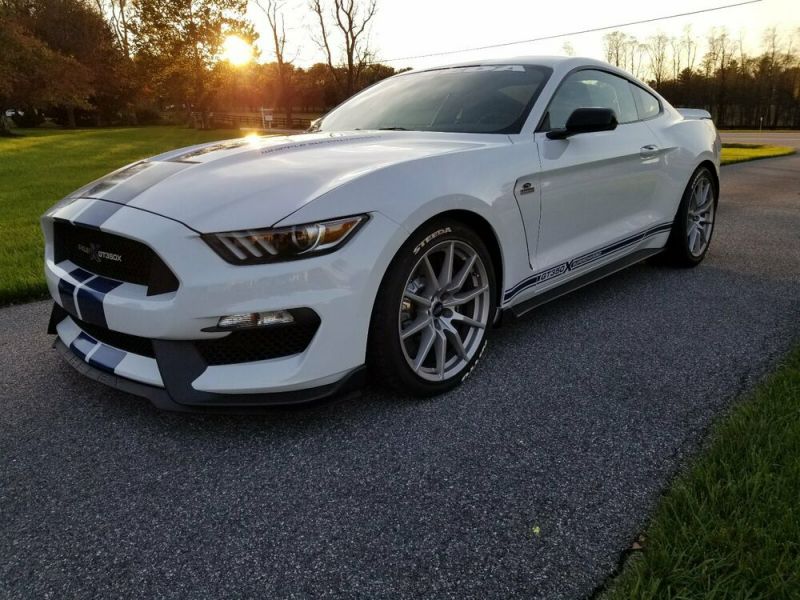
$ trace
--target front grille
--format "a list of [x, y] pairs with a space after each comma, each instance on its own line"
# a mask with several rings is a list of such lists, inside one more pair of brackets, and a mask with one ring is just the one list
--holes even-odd
[[153, 358], [155, 357], [152, 343], [150, 339], [115, 331], [99, 326], [82, 321], [71, 315], [70, 317], [80, 329], [92, 337], [101, 342], [127, 352]]
[[91, 273], [120, 281], [148, 286], [148, 295], [155, 295], [178, 290], [178, 281], [174, 274], [153, 250], [141, 242], [92, 228], [73, 224], [63, 221], [54, 221], [54, 247], [56, 264], [66, 259]]
[[232, 332], [228, 336], [214, 340], [202, 340], [194, 343], [208, 365], [219, 365], [251, 362], [288, 356], [302, 352], [308, 347], [320, 324], [319, 316], [307, 309], [308, 313], [299, 318], [297, 310], [292, 311], [295, 316], [296, 322], [292, 324]]

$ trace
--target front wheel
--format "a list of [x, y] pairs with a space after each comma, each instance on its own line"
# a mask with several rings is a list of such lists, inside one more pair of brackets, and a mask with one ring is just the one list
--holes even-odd
[[430, 396], [452, 389], [467, 377], [483, 353], [495, 308], [495, 276], [490, 256], [481, 238], [467, 226], [455, 220], [440, 220], [426, 225], [413, 234], [396, 255], [385, 276], [374, 307], [368, 347], [368, 358], [372, 372], [380, 382], [400, 390], [420, 396]]
[[695, 267], [702, 261], [709, 248], [715, 224], [718, 195], [715, 181], [710, 170], [706, 167], [700, 167], [693, 175], [682, 197], [665, 251], [664, 257], [669, 264], [680, 267]]

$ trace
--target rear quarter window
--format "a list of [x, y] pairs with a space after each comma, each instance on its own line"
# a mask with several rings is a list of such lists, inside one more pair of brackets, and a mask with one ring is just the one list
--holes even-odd
[[637, 85], [630, 84], [636, 104], [638, 115], [640, 120], [650, 119], [661, 113], [661, 106], [659, 100], [653, 95]]

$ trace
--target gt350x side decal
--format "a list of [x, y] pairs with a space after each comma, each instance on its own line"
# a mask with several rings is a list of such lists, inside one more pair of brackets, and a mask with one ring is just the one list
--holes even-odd
[[523, 280], [504, 293], [504, 301], [508, 301], [524, 290], [565, 274], [573, 270], [587, 265], [613, 253], [633, 245], [649, 237], [670, 231], [673, 223], [663, 223], [639, 233], [594, 251], [574, 258], [567, 262], [549, 268], [533, 275]]

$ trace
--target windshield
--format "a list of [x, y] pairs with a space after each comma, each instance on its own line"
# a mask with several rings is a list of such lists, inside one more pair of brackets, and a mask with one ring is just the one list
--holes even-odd
[[551, 72], [550, 68], [528, 65], [483, 65], [432, 70], [405, 74], [384, 80], [353, 97], [322, 118], [314, 127], [314, 131], [374, 130], [379, 129], [473, 133], [491, 133], [510, 134], [519, 133], [529, 112]]

